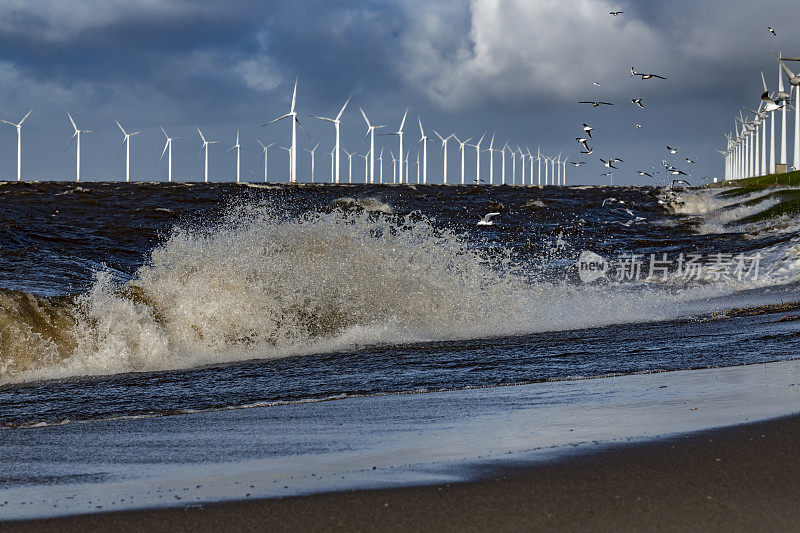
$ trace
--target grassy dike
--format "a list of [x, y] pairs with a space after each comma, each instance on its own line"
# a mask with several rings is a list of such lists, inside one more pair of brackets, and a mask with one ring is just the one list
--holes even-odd
[[[731, 198], [740, 197], [760, 191], [766, 192], [771, 188], [779, 188], [779, 189], [747, 201], [743, 201], [741, 205], [753, 205], [772, 197], [778, 200], [777, 204], [765, 210], [738, 221], [746, 223], [775, 218], [781, 216], [795, 216], [800, 215], [800, 170], [787, 173], [766, 175], [738, 180], [731, 180], [710, 184], [709, 187], [726, 189], [721, 195]], [[795, 187], [798, 189], [786, 189], [786, 187]]]

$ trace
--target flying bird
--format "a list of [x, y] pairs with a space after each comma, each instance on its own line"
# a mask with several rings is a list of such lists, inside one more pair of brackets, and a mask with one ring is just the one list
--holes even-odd
[[641, 171], [637, 171], [637, 173], [641, 176], [647, 176], [652, 178], [653, 176], [653, 175], [647, 172]]
[[577, 103], [584, 104], [591, 104], [596, 108], [600, 106], [601, 105], [614, 105], [611, 103], [606, 102], [590, 101], [580, 101]]
[[578, 161], [580, 162], [569, 162], [576, 167], [578, 167], [584, 164], [587, 164], [583, 161]]
[[583, 145], [584, 149], [588, 151], [590, 149], [587, 143], [588, 143], [588, 139], [579, 137], [575, 139], [577, 140], [576, 141]]
[[623, 11], [611, 11], [613, 12], [608, 13], [613, 16], [617, 16], [623, 13]]
[[479, 226], [487, 226], [494, 225], [492, 218], [499, 215], [501, 213], [497, 212], [491, 212], [489, 213], [488, 213], [477, 222], [478, 227]]
[[686, 157], [685, 159], [687, 163], [693, 164], [696, 162], [690, 159], [691, 158]]
[[582, 128], [584, 132], [588, 135], [589, 139], [593, 138], [592, 137], [592, 132], [594, 128], [584, 123]]
[[638, 129], [639, 129], [643, 126], [640, 124], [635, 124], [635, 128]]
[[596, 86], [600, 86], [600, 83], [597, 81], [593, 81], [593, 85]]
[[618, 167], [613, 166], [614, 161], [612, 160], [607, 161], [601, 158], [600, 159], [600, 160], [606, 168], [610, 168], [617, 169]]
[[768, 26], [768, 30], [773, 36], [777, 36], [775, 30], [770, 26], [769, 28]]
[[653, 78], [657, 78], [666, 80], [667, 78], [663, 76], [657, 74], [653, 74], [637, 73], [634, 68], [635, 67], [631, 67], [630, 71], [631, 73], [631, 77], [638, 76], [640, 76], [642, 80], [650, 79]]
[[674, 154], [678, 153], [678, 149], [676, 148], [671, 147], [667, 145], [666, 147], [668, 151], [672, 154]]
[[644, 109], [645, 109], [645, 106], [643, 105], [642, 98], [633, 98], [635, 99], [631, 99], [631, 102], [639, 107], [639, 108]]

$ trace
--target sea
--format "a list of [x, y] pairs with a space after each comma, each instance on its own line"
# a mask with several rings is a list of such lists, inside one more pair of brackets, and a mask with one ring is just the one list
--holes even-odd
[[[412, 396], [435, 419], [434, 399], [449, 393], [499, 398], [518, 388], [538, 386], [581, 394], [575, 383], [612, 384], [621, 377], [746, 366], [793, 360], [800, 354], [800, 215], [786, 207], [797, 193], [781, 188], [537, 187], [503, 186], [22, 182], [0, 184], [0, 448], [18, 451], [45, 430], [137, 419], [181, 425], [196, 413], [269, 412], [299, 404], [308, 417], [353, 399]], [[0, 472], [0, 489], [64, 482], [29, 478], [23, 459], [11, 473]], [[561, 403], [565, 397], [555, 394], [541, 402]], [[250, 456], [241, 449], [226, 461]], [[489, 212], [492, 224], [477, 224]], [[248, 431], [244, 422], [229, 431]]]

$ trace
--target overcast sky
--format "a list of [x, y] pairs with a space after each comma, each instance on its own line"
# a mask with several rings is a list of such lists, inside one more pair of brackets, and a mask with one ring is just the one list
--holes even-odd
[[[242, 131], [243, 178], [257, 180], [263, 177], [263, 158], [255, 138], [289, 146], [289, 121], [260, 128], [262, 124], [288, 111], [294, 77], [299, 77], [297, 109], [310, 139], [300, 134], [300, 145], [307, 149], [319, 143], [316, 178], [329, 180], [333, 127], [307, 115], [333, 116], [349, 96], [354, 97], [342, 120], [343, 147], [366, 152], [361, 104], [372, 121], [397, 129], [405, 107], [410, 108], [406, 129], [415, 161], [419, 114], [427, 131], [470, 137], [495, 134], [498, 149], [504, 142], [588, 162], [577, 170], [568, 164], [569, 183], [605, 183], [598, 157], [615, 156], [624, 159], [614, 183], [648, 183], [635, 173], [667, 159], [696, 177], [722, 174], [723, 133], [733, 128], [732, 116], [743, 106], [756, 107], [761, 90], [760, 70], [765, 69], [770, 85], [776, 84], [777, 64], [769, 50], [800, 56], [800, 41], [789, 34], [800, 25], [800, 9], [794, 1], [777, 0], [767, 4], [731, 1], [481, 0], [206, 1], [170, 0], [6, 0], [0, 3], [0, 118], [16, 122], [32, 105], [36, 108], [23, 129], [23, 173], [26, 178], [74, 178], [75, 146], [61, 154], [73, 133], [65, 109], [72, 113], [81, 129], [96, 130], [82, 138], [83, 173], [87, 179], [119, 179], [125, 171], [120, 153], [122, 137], [113, 120], [142, 133], [133, 140], [133, 179], [165, 179], [166, 164], [158, 160], [165, 142], [159, 124], [179, 138], [174, 144], [174, 174], [178, 180], [201, 180], [203, 169], [197, 125], [219, 143], [211, 146], [211, 176], [218, 181], [234, 177], [233, 141], [237, 126]], [[16, 131], [4, 124], [0, 131], [0, 178], [16, 175]], [[278, 149], [270, 152], [270, 176], [285, 182], [289, 155]], [[439, 183], [442, 177], [441, 144], [429, 146], [428, 181]], [[594, 127], [593, 155], [581, 155], [576, 140], [585, 121]], [[397, 153], [397, 137], [379, 137], [386, 151], [385, 174], [391, 175], [390, 149]], [[311, 156], [304, 151], [298, 153], [300, 180], [308, 180]], [[450, 144], [450, 182], [460, 174], [456, 145]], [[668, 80], [630, 78], [629, 67], [666, 76]], [[576, 102], [583, 99], [613, 101], [614, 107], [596, 109]], [[467, 180], [475, 177], [475, 149], [467, 151]], [[363, 181], [363, 161], [354, 162], [354, 181]], [[637, 109], [629, 99], [643, 97], [646, 110]], [[675, 157], [666, 152], [666, 144], [681, 149]], [[482, 175], [488, 177], [488, 158], [484, 153]], [[500, 176], [500, 158], [496, 156], [495, 178]], [[773, 25], [777, 38], [766, 30]]]

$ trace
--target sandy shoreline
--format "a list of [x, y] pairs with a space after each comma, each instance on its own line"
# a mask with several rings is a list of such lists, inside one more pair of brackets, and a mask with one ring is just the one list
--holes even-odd
[[218, 503], [192, 507], [127, 511], [16, 522], [0, 523], [2, 531], [185, 531], [241, 531], [267, 528], [272, 531], [323, 530], [507, 530], [527, 528], [559, 529], [782, 530], [795, 529], [800, 517], [797, 495], [800, 471], [800, 415], [641, 443], [616, 445], [544, 463], [492, 463], [470, 467], [478, 481], [415, 487], [329, 493], [297, 497]]

